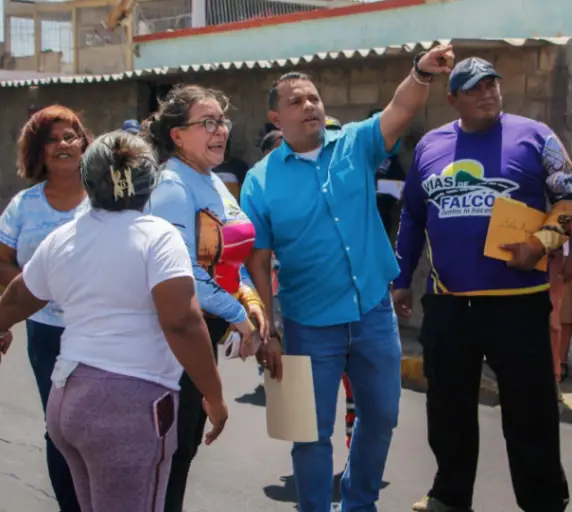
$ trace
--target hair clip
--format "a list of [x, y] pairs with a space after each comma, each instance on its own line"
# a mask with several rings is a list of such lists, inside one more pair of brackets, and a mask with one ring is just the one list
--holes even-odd
[[116, 170], [110, 165], [110, 170], [112, 179], [114, 186], [114, 200], [116, 201], [120, 198], [124, 198], [124, 192], [126, 191], [128, 196], [135, 196], [135, 190], [132, 181], [132, 174], [131, 169], [132, 168], [128, 167], [122, 171], [120, 170]]

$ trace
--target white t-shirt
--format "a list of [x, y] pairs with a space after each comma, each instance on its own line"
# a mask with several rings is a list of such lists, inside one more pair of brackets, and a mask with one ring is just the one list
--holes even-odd
[[305, 159], [316, 162], [317, 161], [319, 156], [322, 149], [322, 146], [319, 147], [311, 151], [303, 153], [297, 153], [297, 155]]
[[59, 361], [79, 363], [118, 374], [136, 377], [161, 384], [178, 391], [182, 368], [172, 353], [160, 327], [151, 292], [156, 285], [167, 280], [184, 276], [193, 276], [191, 261], [181, 235], [177, 229], [165, 220], [134, 211], [112, 212], [90, 210], [78, 218], [58, 228], [44, 239], [23, 271], [24, 282], [34, 296], [43, 300], [54, 300], [62, 307], [65, 329], [62, 339]]

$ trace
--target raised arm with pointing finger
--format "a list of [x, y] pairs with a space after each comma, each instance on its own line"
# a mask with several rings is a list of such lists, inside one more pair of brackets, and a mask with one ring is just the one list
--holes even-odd
[[400, 341], [388, 285], [399, 275], [399, 268], [377, 210], [374, 176], [381, 163], [398, 150], [400, 136], [425, 103], [433, 74], [449, 72], [454, 55], [450, 46], [440, 46], [416, 57], [411, 71], [382, 112], [364, 121], [346, 124], [339, 130], [326, 130], [324, 108], [319, 92], [307, 75], [295, 72], [284, 75], [273, 84], [269, 93], [269, 121], [283, 133], [284, 142], [250, 170], [242, 187], [241, 206], [257, 230], [254, 249], [246, 264], [268, 312], [273, 311], [270, 264], [273, 251], [280, 262], [280, 299], [284, 318], [285, 354], [309, 356], [312, 364], [320, 440], [314, 443], [295, 444], [292, 454], [301, 510], [330, 510], [332, 490], [331, 436], [335, 418], [335, 404], [342, 373], [346, 371], [355, 394], [356, 407], [361, 413], [350, 451], [350, 458], [342, 480], [342, 498], [351, 510], [374, 510], [392, 433], [397, 422], [400, 388]]

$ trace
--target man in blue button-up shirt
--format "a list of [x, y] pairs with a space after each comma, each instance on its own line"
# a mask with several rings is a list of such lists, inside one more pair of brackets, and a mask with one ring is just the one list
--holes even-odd
[[377, 167], [395, 151], [400, 135], [426, 101], [432, 74], [449, 71], [453, 53], [449, 46], [440, 46], [416, 58], [414, 69], [398, 88], [393, 99], [383, 112], [362, 122], [346, 124], [340, 131], [325, 130], [324, 106], [314, 85], [306, 75], [291, 72], [274, 83], [269, 95], [269, 120], [283, 132], [284, 142], [249, 171], [242, 188], [241, 206], [256, 227], [255, 249], [246, 265], [269, 313], [273, 310], [270, 277], [271, 252], [275, 252], [280, 264], [280, 299], [284, 318], [285, 354], [311, 356], [318, 420], [319, 440], [314, 443], [295, 443], [292, 453], [301, 512], [329, 512], [331, 508], [333, 466], [331, 438], [335, 420], [337, 396], [342, 372], [347, 371], [355, 397], [357, 417], [349, 458], [342, 480], [342, 511], [374, 512], [393, 430], [397, 423], [400, 388], [400, 344], [397, 324], [388, 287], [400, 271], [377, 210], [374, 178]]

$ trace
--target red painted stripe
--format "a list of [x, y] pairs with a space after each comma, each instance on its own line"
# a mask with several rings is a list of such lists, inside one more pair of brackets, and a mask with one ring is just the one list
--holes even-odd
[[387, 0], [383, 1], [329, 9], [320, 9], [312, 11], [295, 13], [261, 19], [255, 19], [197, 28], [189, 28], [166, 32], [161, 32], [147, 35], [135, 36], [132, 42], [140, 43], [217, 33], [271, 26], [288, 23], [292, 23], [345, 16], [363, 13], [382, 11], [424, 5], [427, 0]]

